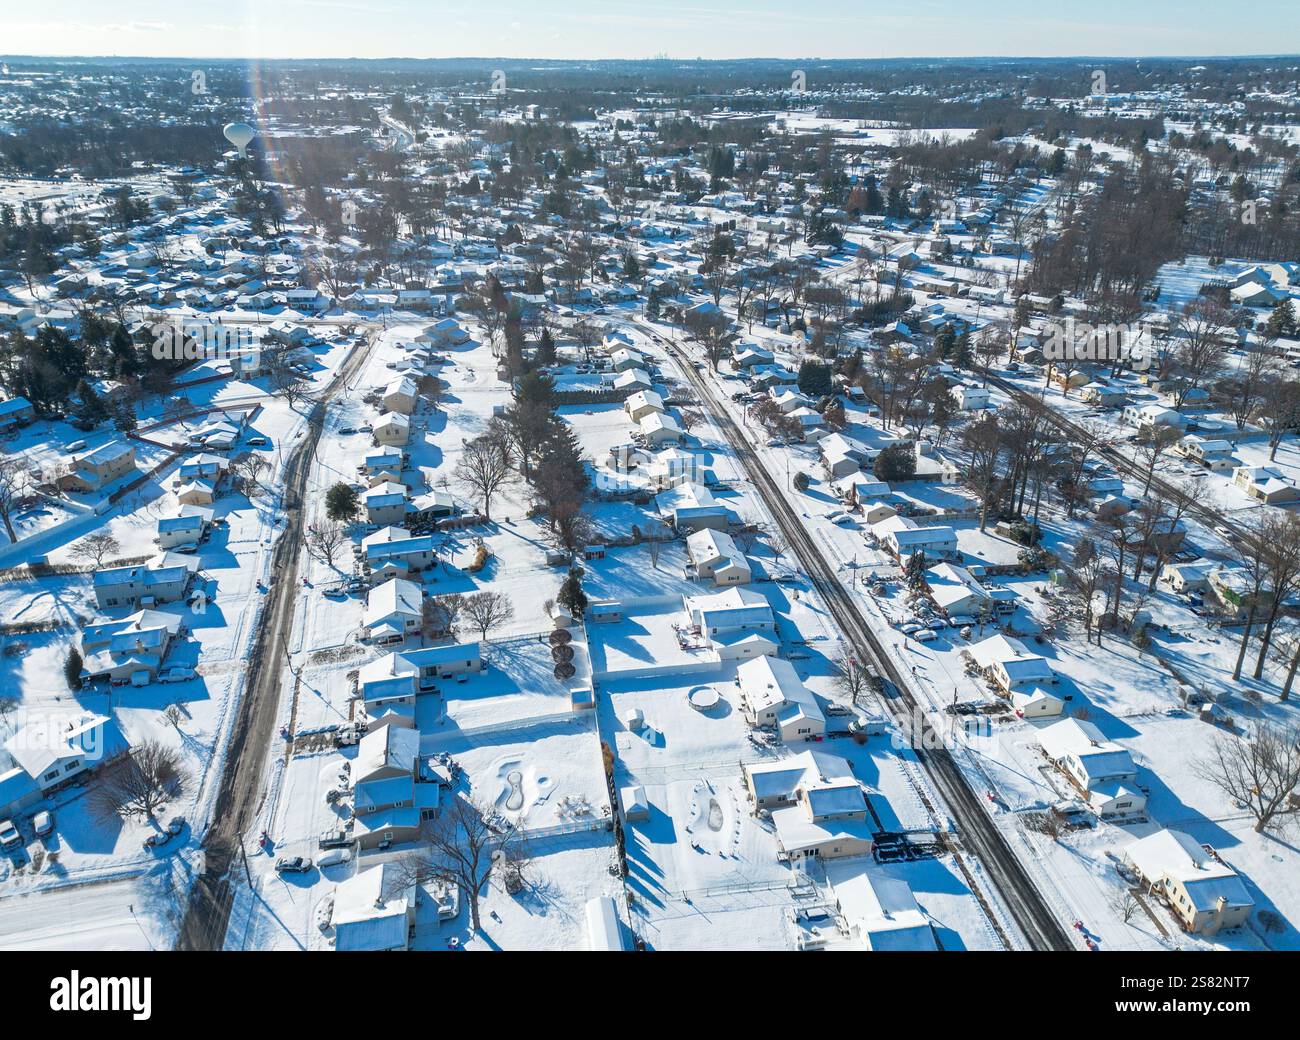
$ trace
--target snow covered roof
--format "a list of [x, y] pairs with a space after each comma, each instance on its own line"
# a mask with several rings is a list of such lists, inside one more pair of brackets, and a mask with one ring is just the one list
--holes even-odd
[[339, 951], [382, 951], [406, 947], [408, 939], [408, 914], [414, 905], [415, 886], [403, 877], [398, 863], [385, 863], [361, 871], [336, 886], [331, 923], [335, 930], [335, 949]]
[[886, 875], [875, 865], [867, 866], [851, 860], [830, 860], [825, 863], [825, 871], [839, 908], [848, 924], [871, 950], [938, 950], [933, 929], [906, 882]]
[[1221, 897], [1230, 906], [1252, 906], [1253, 902], [1236, 872], [1213, 856], [1186, 833], [1169, 829], [1163, 829], [1126, 847], [1126, 855], [1146, 880], [1157, 882], [1168, 877], [1182, 884], [1196, 909], [1204, 912], [1215, 909]]
[[394, 578], [371, 590], [366, 608], [364, 622], [367, 627], [384, 621], [397, 614], [419, 617], [422, 612], [423, 594], [420, 585], [406, 579]]

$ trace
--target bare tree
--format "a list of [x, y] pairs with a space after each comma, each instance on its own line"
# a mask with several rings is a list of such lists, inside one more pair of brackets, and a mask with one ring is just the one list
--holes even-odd
[[874, 692], [875, 676], [869, 666], [850, 653], [842, 652], [831, 663], [831, 671], [833, 688], [856, 705], [870, 692]]
[[785, 553], [789, 551], [790, 544], [783, 530], [779, 527], [768, 529], [766, 537], [767, 545], [772, 552], [777, 563], [781, 562]]
[[488, 631], [512, 620], [514, 616], [514, 607], [508, 596], [500, 592], [484, 590], [463, 596], [463, 614], [479, 631], [482, 639], [486, 639]]
[[1179, 318], [1177, 333], [1179, 337], [1175, 351], [1175, 362], [1177, 373], [1174, 407], [1181, 408], [1192, 391], [1209, 382], [1222, 366], [1224, 354], [1224, 335], [1231, 327], [1231, 313], [1210, 298], [1202, 298], [1188, 304]]
[[1145, 469], [1145, 477], [1143, 495], [1147, 495], [1154, 477], [1154, 471], [1161, 457], [1172, 447], [1181, 441], [1183, 433], [1175, 427], [1162, 425], [1146, 427], [1139, 435], [1135, 442], [1136, 452]]
[[102, 820], [143, 816], [152, 822], [162, 806], [183, 793], [188, 780], [179, 751], [153, 740], [147, 740], [132, 749], [130, 754], [101, 771], [98, 782], [90, 797], [91, 810]]
[[263, 455], [255, 453], [248, 453], [233, 463], [234, 482], [238, 490], [251, 499], [262, 489], [262, 481], [263, 475], [269, 467], [269, 462]]
[[1280, 365], [1268, 344], [1262, 344], [1259, 349], [1247, 352], [1234, 371], [1218, 381], [1214, 388], [1215, 397], [1232, 415], [1238, 430], [1243, 430], [1247, 421], [1254, 415], [1265, 395], [1268, 384], [1280, 376]]
[[1260, 403], [1253, 416], [1254, 420], [1269, 433], [1270, 458], [1273, 462], [1284, 434], [1300, 425], [1300, 381], [1288, 375], [1277, 373], [1275, 377], [1266, 381], [1262, 389]]
[[304, 536], [304, 546], [309, 555], [332, 568], [339, 551], [348, 540], [344, 526], [335, 521], [328, 521], [308, 526]]
[[1247, 532], [1240, 542], [1241, 599], [1245, 601], [1246, 615], [1240, 646], [1233, 674], [1234, 681], [1239, 681], [1249, 643], [1266, 590], [1274, 560], [1274, 549], [1270, 541], [1277, 535], [1276, 527], [1280, 519], [1273, 510], [1257, 510], [1246, 523]]
[[289, 351], [282, 347], [277, 347], [263, 352], [272, 393], [289, 404], [290, 408], [296, 410], [299, 404], [309, 398], [313, 382], [293, 366]]
[[1116, 892], [1110, 901], [1111, 908], [1119, 919], [1126, 924], [1130, 923], [1141, 908], [1141, 904], [1131, 890], [1126, 888]]
[[491, 499], [501, 489], [510, 483], [514, 474], [511, 455], [505, 444], [498, 437], [480, 436], [468, 442], [453, 471], [453, 477], [465, 488], [482, 501], [484, 517], [490, 520]]
[[458, 622], [464, 610], [465, 597], [459, 593], [427, 598], [422, 605], [422, 627], [425, 634], [431, 637], [439, 637], [454, 634]]
[[1265, 624], [1253, 677], [1260, 680], [1276, 623], [1282, 615], [1283, 607], [1300, 586], [1300, 518], [1293, 514], [1276, 510], [1265, 510], [1260, 535], [1266, 540], [1267, 550], [1265, 561], [1267, 572], [1265, 583]]
[[506, 853], [518, 834], [518, 823], [509, 822], [497, 812], [495, 805], [485, 799], [458, 794], [421, 828], [421, 848], [400, 861], [399, 874], [409, 884], [436, 881], [458, 885], [469, 899], [471, 925], [476, 931], [480, 926], [480, 896], [496, 864], [494, 853]]
[[20, 500], [26, 495], [32, 479], [31, 471], [17, 457], [0, 459], [0, 520], [4, 523], [5, 529], [11, 543], [18, 540], [12, 521], [12, 515]]
[[[1095, 604], [1097, 593], [1105, 588], [1113, 576], [1112, 568], [1095, 540], [1090, 537], [1082, 537], [1076, 545], [1066, 570], [1069, 585], [1081, 599], [1084, 612], [1085, 635], [1086, 641], [1091, 642], [1093, 626], [1096, 615]], [[1098, 625], [1097, 637], [1099, 646], [1101, 639], [1101, 629]]]
[[121, 551], [120, 543], [112, 534], [106, 531], [100, 531], [88, 535], [69, 549], [69, 556], [75, 559], [92, 562], [96, 568], [102, 567], [105, 559]]
[[1259, 725], [1251, 735], [1224, 734], [1219, 737], [1210, 756], [1195, 766], [1198, 775], [1218, 788], [1232, 801], [1245, 806], [1256, 821], [1255, 832], [1263, 833], [1275, 818], [1300, 814], [1300, 800], [1293, 796], [1300, 782], [1300, 726]]

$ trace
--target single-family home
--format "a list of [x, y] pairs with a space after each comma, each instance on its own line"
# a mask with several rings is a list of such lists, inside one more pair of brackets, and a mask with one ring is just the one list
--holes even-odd
[[401, 642], [407, 636], [419, 630], [422, 621], [423, 591], [417, 583], [401, 578], [394, 578], [370, 590], [363, 618], [363, 622], [368, 638], [375, 643]]
[[0, 401], [0, 431], [28, 425], [35, 417], [33, 405], [24, 397], [17, 397]]
[[667, 445], [680, 443], [684, 434], [677, 420], [670, 414], [652, 411], [640, 418], [638, 431], [640, 435], [650, 447], [657, 448]]
[[737, 668], [737, 682], [740, 686], [742, 707], [751, 726], [773, 728], [784, 743], [817, 738], [825, 735], [826, 717], [816, 697], [799, 678], [789, 661], [769, 656], [762, 656], [744, 662]]
[[827, 947], [880, 951], [931, 952], [939, 949], [932, 924], [920, 907], [909, 885], [902, 879], [888, 875], [880, 865], [838, 860], [825, 864], [826, 877], [837, 908], [847, 929], [847, 940], [827, 942]]
[[990, 593], [976, 580], [966, 568], [943, 562], [926, 570], [926, 582], [930, 598], [935, 605], [948, 616], [965, 616], [977, 617], [992, 611]]
[[431, 535], [412, 536], [404, 527], [386, 526], [362, 539], [362, 559], [372, 584], [377, 584], [394, 577], [405, 577], [425, 570], [437, 563], [437, 556]]
[[750, 587], [731, 587], [718, 593], [686, 598], [685, 605], [692, 624], [721, 660], [739, 660], [778, 652], [779, 640], [774, 614], [768, 599]]
[[1157, 894], [1176, 915], [1184, 929], [1190, 933], [1211, 936], [1223, 930], [1239, 927], [1246, 922], [1255, 905], [1240, 877], [1209, 848], [1201, 845], [1184, 832], [1162, 829], [1127, 846], [1123, 854], [1150, 891]]
[[950, 388], [949, 392], [959, 410], [968, 411], [988, 409], [990, 402], [990, 391], [985, 387], [979, 387], [964, 383], [960, 383]]
[[769, 811], [783, 857], [796, 861], [813, 857], [826, 859], [870, 854], [873, 844], [873, 834], [863, 787], [853, 774], [851, 765], [842, 757], [818, 751], [805, 751], [797, 756], [768, 763], [742, 765], [742, 771], [755, 811]]
[[1300, 487], [1288, 480], [1277, 467], [1266, 465], [1242, 465], [1233, 470], [1233, 482], [1235, 486], [1258, 501], [1267, 504], [1276, 505], [1300, 500]]
[[735, 585], [748, 584], [751, 579], [751, 568], [746, 555], [740, 550], [731, 536], [725, 532], [704, 528], [689, 535], [686, 540], [687, 553], [693, 573], [700, 578], [712, 579], [715, 585]]
[[386, 849], [393, 845], [413, 842], [418, 839], [422, 823], [435, 815], [440, 801], [440, 788], [436, 781], [422, 779], [420, 769], [420, 733], [416, 729], [393, 725], [385, 725], [366, 733], [361, 739], [350, 775], [353, 785], [353, 833], [361, 850]]
[[387, 385], [383, 391], [382, 402], [385, 411], [408, 416], [414, 412], [418, 398], [418, 389], [414, 380], [407, 376], [399, 376]]
[[[34, 802], [81, 776], [116, 760], [128, 752], [130, 746], [116, 721], [107, 715], [85, 714], [62, 717], [44, 717], [19, 728], [5, 743], [4, 747], [19, 769], [36, 785]], [[24, 787], [31, 794], [30, 785], [5, 784], [6, 777], [0, 777], [0, 787], [9, 787], [9, 798], [16, 787]]]
[[963, 654], [1008, 697], [1015, 690], [1031, 690], [1036, 687], [1055, 684], [1058, 677], [1044, 657], [1030, 652], [1020, 640], [999, 633], [966, 647]]
[[391, 446], [401, 446], [409, 443], [411, 424], [409, 416], [400, 412], [388, 412], [374, 423], [372, 436], [377, 444]]
[[390, 526], [404, 526], [407, 512], [407, 489], [405, 485], [393, 482], [384, 482], [371, 488], [361, 497], [366, 510], [367, 522], [381, 527]]
[[70, 471], [58, 479], [57, 483], [62, 491], [89, 493], [98, 491], [134, 470], [136, 461], [135, 446], [125, 441], [110, 441], [91, 451], [73, 455], [69, 463]]
[[182, 505], [176, 516], [162, 517], [157, 521], [155, 541], [161, 550], [195, 550], [206, 536], [211, 528], [213, 517], [213, 510], [200, 505]]
[[334, 932], [333, 949], [346, 952], [408, 951], [415, 924], [417, 896], [415, 883], [395, 860], [362, 869], [337, 885], [334, 892], [330, 923]]
[[656, 495], [656, 506], [660, 515], [670, 522], [679, 533], [687, 533], [704, 528], [725, 531], [729, 523], [729, 514], [726, 507], [717, 502], [708, 488], [692, 481], [687, 481]]
[[162, 603], [180, 601], [185, 597], [191, 576], [197, 568], [198, 562], [195, 558], [173, 553], [165, 553], [143, 564], [99, 569], [92, 575], [92, 584], [99, 609], [104, 610], [125, 607], [136, 609]]
[[156, 678], [169, 649], [179, 632], [182, 620], [179, 615], [146, 608], [120, 620], [111, 620], [88, 624], [81, 632], [80, 643], [83, 681], [107, 680], [114, 684], [150, 682]]
[[632, 420], [639, 423], [643, 417], [652, 413], [663, 413], [665, 410], [663, 401], [660, 395], [652, 390], [645, 390], [632, 394], [624, 403], [624, 409]]
[[909, 517], [894, 514], [870, 526], [870, 533], [902, 564], [916, 552], [923, 552], [927, 559], [943, 560], [958, 558], [957, 536], [954, 529], [947, 526], [921, 526]]
[[1142, 812], [1146, 804], [1146, 793], [1137, 785], [1137, 768], [1128, 751], [1116, 743], [1106, 740], [1096, 726], [1089, 722], [1073, 718], [1065, 718], [1038, 731], [1040, 742], [1047, 756], [1081, 791], [1091, 809], [1102, 817], [1119, 816]]

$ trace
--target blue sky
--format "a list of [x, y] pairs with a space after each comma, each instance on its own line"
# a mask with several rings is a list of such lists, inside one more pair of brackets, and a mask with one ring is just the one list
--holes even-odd
[[963, 3], [934, 0], [640, 0], [489, 0], [473, 3], [432, 0], [89, 0], [0, 0], [0, 49], [9, 54], [246, 57], [435, 57], [642, 58], [665, 54], [673, 58], [816, 57], [820, 58], [987, 55], [1220, 55], [1300, 52], [1300, 1], [1256, 0], [1249, 4], [1195, 0], [972, 0]]

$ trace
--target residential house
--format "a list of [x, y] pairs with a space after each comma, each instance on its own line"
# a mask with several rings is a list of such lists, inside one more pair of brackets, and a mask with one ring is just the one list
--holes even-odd
[[28, 425], [35, 417], [34, 407], [26, 398], [17, 397], [0, 401], [0, 430], [6, 430]]
[[954, 529], [946, 526], [921, 526], [909, 517], [894, 515], [873, 524], [869, 531], [902, 565], [915, 552], [924, 552], [926, 558], [940, 560], [958, 558], [957, 536]]
[[409, 949], [415, 925], [417, 900], [416, 885], [395, 860], [362, 869], [337, 885], [334, 892], [330, 924], [334, 931], [333, 949], [343, 952], [405, 951]]
[[646, 390], [632, 394], [624, 403], [624, 409], [632, 420], [639, 423], [644, 417], [652, 413], [663, 413], [665, 410], [663, 401], [659, 394], [651, 390]]
[[170, 648], [181, 628], [182, 620], [179, 615], [146, 608], [120, 620], [111, 620], [89, 624], [81, 631], [80, 642], [83, 681], [106, 680], [116, 685], [132, 682], [151, 682], [156, 678]]
[[950, 393], [958, 409], [966, 411], [981, 410], [987, 409], [990, 404], [990, 391], [985, 387], [977, 387], [962, 382], [950, 388]]
[[87, 493], [96, 492], [135, 470], [136, 454], [134, 445], [123, 441], [110, 441], [91, 451], [73, 455], [70, 462], [70, 471], [58, 479], [58, 485], [63, 491]]
[[789, 661], [769, 656], [762, 656], [744, 662], [737, 668], [737, 681], [740, 686], [742, 707], [751, 726], [774, 729], [785, 743], [822, 737], [826, 730], [826, 718], [817, 698], [798, 677]]
[[817, 751], [806, 751], [793, 757], [769, 763], [741, 765], [755, 811], [769, 811], [783, 857], [796, 861], [808, 858], [828, 859], [869, 854], [873, 846], [873, 834], [863, 787], [853, 774], [851, 765], [842, 757]]
[[384, 482], [373, 487], [362, 496], [368, 523], [380, 526], [404, 526], [407, 514], [407, 489], [405, 485], [393, 482]]
[[992, 603], [990, 594], [971, 574], [967, 569], [944, 562], [926, 570], [926, 581], [930, 598], [935, 605], [948, 616], [968, 616], [977, 618], [992, 613]]
[[408, 416], [414, 412], [418, 398], [418, 389], [414, 380], [407, 376], [400, 376], [395, 379], [384, 389], [382, 397], [382, 404], [385, 411]]
[[1146, 807], [1146, 793], [1137, 785], [1137, 768], [1128, 751], [1116, 743], [1106, 740], [1096, 726], [1089, 722], [1073, 718], [1067, 718], [1039, 730], [1039, 738], [1046, 755], [1080, 790], [1091, 809], [1103, 818], [1140, 813]]
[[179, 601], [185, 598], [191, 576], [197, 568], [198, 562], [195, 558], [173, 553], [165, 553], [143, 564], [99, 569], [92, 576], [92, 584], [99, 610], [104, 610], [125, 607], [136, 609], [162, 603]]
[[620, 372], [612, 381], [612, 386], [615, 391], [635, 394], [639, 392], [652, 390], [653, 384], [651, 377], [643, 369], [635, 368]]
[[830, 941], [828, 947], [895, 952], [931, 952], [939, 949], [932, 924], [920, 907], [907, 881], [887, 875], [879, 865], [836, 860], [825, 865], [826, 876], [837, 907], [848, 931], [847, 942]]
[[157, 533], [154, 540], [161, 550], [196, 550], [212, 528], [213, 510], [197, 505], [182, 505], [176, 516], [160, 518], [155, 525]]
[[1150, 891], [1160, 896], [1177, 917], [1185, 930], [1194, 934], [1212, 936], [1225, 929], [1238, 928], [1247, 921], [1255, 905], [1240, 877], [1211, 850], [1181, 831], [1162, 829], [1127, 846], [1123, 853]]
[[696, 576], [707, 579], [711, 578], [716, 585], [747, 585], [751, 579], [751, 568], [747, 558], [728, 533], [705, 528], [689, 534], [686, 540], [687, 553], [690, 564]]
[[371, 590], [369, 594], [363, 618], [363, 624], [369, 639], [376, 643], [402, 642], [408, 635], [418, 632], [422, 622], [423, 592], [419, 584], [402, 578], [393, 578]]
[[77, 778], [116, 760], [128, 752], [130, 746], [115, 719], [105, 715], [86, 714], [55, 718], [43, 718], [20, 728], [3, 745], [15, 764], [14, 769], [0, 776], [0, 814], [9, 815], [17, 802], [19, 808], [26, 808]]
[[1020, 640], [999, 633], [966, 647], [962, 656], [969, 658], [983, 674], [995, 684], [1004, 695], [1009, 696], [1014, 690], [1031, 690], [1037, 687], [1056, 684], [1058, 677], [1046, 659], [1030, 652]]
[[362, 559], [372, 584], [377, 584], [395, 577], [405, 577], [428, 569], [437, 563], [437, 556], [431, 535], [411, 536], [404, 527], [386, 526], [362, 539]]
[[705, 487], [692, 481], [686, 481], [656, 496], [656, 504], [659, 514], [665, 517], [679, 533], [687, 533], [705, 528], [717, 530], [726, 530], [730, 521], [729, 511], [716, 501], [710, 491]]
[[684, 435], [679, 423], [672, 415], [652, 411], [641, 418], [639, 422], [639, 433], [650, 447], [656, 448], [680, 443]]
[[366, 733], [361, 739], [350, 775], [353, 785], [353, 832], [360, 850], [387, 849], [393, 845], [411, 843], [418, 839], [422, 823], [436, 813], [440, 801], [439, 786], [436, 781], [422, 779], [420, 768], [420, 733], [416, 729], [393, 725], [386, 725]]
[[1235, 486], [1258, 501], [1266, 504], [1277, 505], [1300, 500], [1300, 488], [1285, 477], [1280, 470], [1273, 466], [1263, 465], [1243, 465], [1236, 468], [1233, 473], [1233, 482]]
[[384, 415], [374, 424], [373, 437], [377, 444], [391, 446], [403, 446], [409, 442], [411, 425], [409, 416], [399, 412], [389, 412]]
[[721, 660], [739, 660], [767, 654], [775, 654], [780, 646], [774, 614], [766, 597], [747, 587], [733, 587], [714, 594], [686, 598], [685, 605], [693, 625]]

